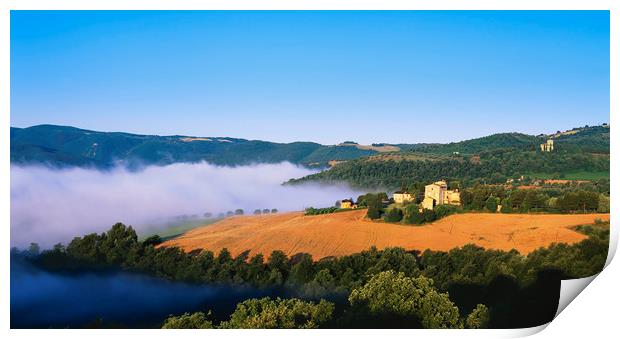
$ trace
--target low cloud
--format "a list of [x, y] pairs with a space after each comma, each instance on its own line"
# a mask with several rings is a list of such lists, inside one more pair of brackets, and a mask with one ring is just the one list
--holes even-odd
[[122, 222], [133, 226], [140, 232], [148, 231], [153, 224], [180, 215], [201, 215], [207, 212], [217, 213], [242, 208], [247, 215], [258, 208], [276, 208], [281, 211], [301, 210], [310, 206], [332, 206], [336, 200], [356, 196], [361, 193], [344, 186], [321, 186], [313, 184], [296, 186], [281, 186], [282, 181], [311, 174], [312, 170], [286, 163], [233, 167], [223, 167], [201, 163], [197, 164], [174, 164], [166, 166], [152, 166], [136, 172], [120, 167], [107, 171], [80, 168], [54, 169], [38, 166], [11, 166], [11, 245], [22, 247], [32, 242], [37, 242], [45, 247], [61, 242], [66, 243], [74, 237], [89, 233], [106, 231], [114, 222]]

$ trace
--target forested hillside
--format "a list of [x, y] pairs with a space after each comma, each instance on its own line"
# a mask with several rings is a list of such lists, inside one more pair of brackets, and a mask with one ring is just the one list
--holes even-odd
[[[26, 128], [11, 128], [11, 163], [42, 163], [55, 166], [73, 166], [107, 168], [119, 163], [131, 167], [146, 165], [162, 165], [180, 162], [197, 162], [204, 161], [218, 165], [242, 165], [256, 163], [276, 163], [285, 161], [309, 167], [327, 167], [329, 161], [355, 160], [370, 156], [374, 163], [367, 163], [365, 159], [338, 165], [332, 170], [313, 177], [313, 179], [346, 180], [358, 185], [372, 184], [393, 186], [405, 176], [424, 180], [440, 176], [478, 178], [496, 174], [508, 176], [518, 173], [536, 172], [559, 173], [576, 170], [608, 170], [609, 138], [609, 125], [577, 128], [569, 131], [537, 136], [515, 133], [496, 134], [480, 138], [446, 144], [376, 144], [383, 146], [393, 146], [401, 152], [382, 152], [354, 144], [324, 145], [312, 142], [279, 143], [224, 137], [210, 137], [142, 135], [117, 132], [99, 132], [64, 126], [40, 125]], [[550, 155], [540, 154], [538, 145], [548, 139], [553, 137], [557, 151]], [[388, 162], [377, 165], [376, 160]]]
[[[291, 184], [311, 181], [332, 183], [337, 182], [346, 182], [355, 187], [370, 188], [396, 189], [409, 187], [415, 183], [435, 181], [441, 179], [459, 182], [467, 186], [479, 182], [490, 184], [503, 183], [508, 179], [535, 174], [547, 178], [559, 178], [572, 177], [572, 173], [595, 174], [599, 177], [608, 178], [610, 166], [609, 147], [609, 127], [596, 126], [571, 130], [563, 134], [534, 137], [522, 134], [498, 134], [482, 138], [442, 145], [426, 145], [414, 151], [393, 153], [362, 158], [339, 164], [329, 170], [290, 181]], [[552, 136], [555, 144], [554, 152], [541, 152], [538, 145]]]
[[43, 163], [56, 166], [81, 166], [105, 168], [121, 163], [131, 167], [152, 164], [162, 165], [179, 162], [197, 162], [204, 161], [219, 165], [240, 165], [256, 163], [276, 163], [284, 161], [311, 167], [326, 166], [329, 160], [347, 160], [378, 153], [374, 151], [345, 146], [327, 146], [311, 142], [276, 143], [256, 140], [249, 140], [225, 137], [202, 137], [141, 135], [116, 132], [97, 132], [70, 127], [49, 125], [40, 125], [27, 128], [11, 128], [11, 163]]

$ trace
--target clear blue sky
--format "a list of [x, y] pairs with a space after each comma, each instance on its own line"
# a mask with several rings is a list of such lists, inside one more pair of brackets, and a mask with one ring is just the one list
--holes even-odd
[[381, 12], [300, 12], [278, 11], [252, 12], [96, 12], [70, 11], [44, 12], [12, 11], [11, 16], [11, 125], [18, 127], [47, 123], [107, 131], [124, 131], [148, 134], [178, 134], [204, 136], [226, 136], [286, 142], [300, 140], [330, 144], [343, 141], [404, 143], [456, 141], [501, 132], [517, 131], [533, 134], [609, 122], [609, 12], [600, 11], [499, 12], [495, 11]]

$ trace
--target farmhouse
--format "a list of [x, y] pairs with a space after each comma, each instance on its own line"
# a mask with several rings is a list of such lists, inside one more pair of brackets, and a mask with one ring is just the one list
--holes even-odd
[[432, 210], [437, 205], [449, 204], [450, 205], [460, 205], [460, 194], [458, 190], [447, 190], [447, 183], [442, 180], [425, 186], [425, 190], [424, 199], [422, 202], [422, 208]]
[[413, 201], [414, 199], [413, 195], [411, 193], [404, 191], [398, 191], [394, 192], [393, 197], [395, 203], [403, 204], [404, 203]]
[[358, 207], [356, 203], [351, 199], [344, 199], [346, 200], [341, 200], [340, 204], [340, 208], [345, 209], [351, 209], [356, 208]]

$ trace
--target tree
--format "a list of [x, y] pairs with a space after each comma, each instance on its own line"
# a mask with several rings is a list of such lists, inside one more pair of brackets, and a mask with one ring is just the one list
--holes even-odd
[[255, 209], [253, 213], [255, 215], [259, 215], [263, 212], [259, 209]]
[[312, 255], [304, 253], [295, 256], [290, 259], [297, 262], [291, 267], [290, 273], [288, 278], [288, 282], [294, 285], [301, 285], [306, 283], [310, 281], [314, 276], [313, 264]]
[[294, 298], [290, 299], [283, 299], [279, 298], [273, 299], [267, 297], [260, 299], [250, 299], [238, 304], [235, 310], [228, 321], [222, 322], [220, 328], [268, 329], [303, 329], [318, 328], [332, 319], [335, 306], [331, 303], [321, 299], [319, 303], [309, 302]]
[[271, 208], [271, 213], [274, 214], [278, 213], [278, 209], [274, 208], [272, 210]]
[[509, 198], [502, 199], [500, 211], [502, 213], [512, 213], [513, 211], [512, 207], [512, 203]]
[[377, 195], [373, 194], [367, 194], [366, 198], [365, 199], [366, 204], [368, 207], [367, 213], [367, 217], [372, 220], [380, 218], [382, 213], [382, 202], [378, 194]]
[[403, 221], [407, 224], [414, 224], [418, 225], [423, 223], [425, 219], [424, 218], [424, 214], [419, 212], [419, 207], [416, 205], [412, 204], [406, 206]]
[[396, 273], [390, 270], [374, 275], [363, 287], [354, 289], [349, 296], [349, 300], [352, 306], [364, 308], [373, 315], [388, 315], [404, 317], [417, 317], [424, 328], [458, 328], [462, 327], [459, 315], [459, 310], [449, 298], [447, 293], [439, 293], [434, 289], [432, 280], [422, 276], [416, 278], [406, 277], [402, 272]]
[[145, 239], [142, 243], [143, 245], [148, 246], [155, 246], [163, 242], [162, 238], [158, 235], [154, 235]]
[[599, 198], [599, 204], [598, 202], [597, 212], [602, 213], [609, 213], [610, 211], [610, 199], [609, 197], [602, 194], [601, 194]]
[[270, 209], [266, 209], [268, 208], [262, 210], [263, 215], [264, 214], [269, 214], [270, 213]]
[[27, 253], [32, 256], [36, 256], [39, 255], [40, 251], [40, 248], [38, 244], [33, 242], [34, 243], [30, 243]]
[[328, 269], [322, 269], [314, 276], [313, 280], [304, 285], [302, 289], [304, 295], [312, 297], [320, 296], [332, 293], [336, 290], [336, 280], [333, 276]]
[[467, 316], [465, 323], [466, 327], [472, 329], [478, 329], [487, 327], [490, 319], [490, 315], [489, 310], [484, 304], [478, 304], [474, 310]]
[[491, 196], [486, 200], [485, 204], [485, 208], [490, 212], [495, 213], [497, 210], [498, 202], [497, 198]]
[[457, 206], [451, 205], [444, 204], [440, 205], [436, 205], [434, 210], [436, 219], [440, 219], [449, 215], [453, 214], [457, 212]]
[[229, 217], [234, 215], [234, 212], [232, 211], [228, 211], [227, 210], [226, 215]]
[[235, 211], [235, 215], [242, 215], [244, 214], [244, 210], [242, 209], [236, 209]]
[[433, 210], [425, 209], [424, 209], [422, 213], [424, 220], [424, 222], [431, 222], [435, 220], [436, 220], [436, 215], [434, 211]]
[[164, 322], [162, 328], [165, 329], [213, 329], [213, 323], [209, 319], [211, 315], [210, 311], [206, 315], [202, 312], [189, 313], [185, 313], [179, 316], [169, 316]]
[[384, 220], [387, 222], [393, 222], [391, 223], [400, 222], [402, 219], [403, 215], [401, 209], [397, 208], [391, 208], [384, 216]]
[[202, 215], [206, 218], [212, 218], [212, 213], [208, 212], [207, 212]]

